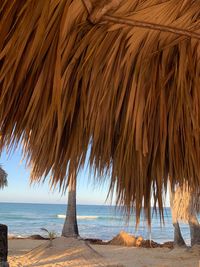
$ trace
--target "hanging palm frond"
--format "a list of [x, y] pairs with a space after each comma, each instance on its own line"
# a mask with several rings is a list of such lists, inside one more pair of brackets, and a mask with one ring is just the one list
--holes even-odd
[[110, 190], [117, 189], [117, 203], [124, 205], [130, 210], [135, 203], [137, 219], [143, 204], [150, 220], [151, 193], [162, 211], [162, 195], [166, 188], [169, 177], [173, 188], [176, 183], [182, 184], [185, 179], [191, 188], [198, 191], [200, 187], [200, 15], [199, 0], [135, 0], [119, 1], [115, 6], [110, 1], [54, 0], [2, 0], [0, 11], [0, 109], [1, 149], [6, 145], [11, 147], [22, 140], [28, 161], [32, 163], [32, 180], [39, 181], [52, 172], [51, 184], [66, 188], [67, 178], [72, 172], [70, 165], [77, 169], [85, 163], [88, 147], [90, 164], [94, 167], [98, 176], [110, 178]]
[[2, 189], [7, 186], [8, 182], [7, 181], [7, 174], [1, 167], [0, 165], [0, 189]]

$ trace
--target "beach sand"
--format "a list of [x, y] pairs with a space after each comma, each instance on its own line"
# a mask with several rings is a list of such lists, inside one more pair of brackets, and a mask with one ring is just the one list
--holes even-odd
[[29, 267], [33, 266], [50, 267], [99, 267], [103, 266], [116, 267], [174, 267], [200, 267], [199, 263], [200, 257], [200, 248], [198, 247], [184, 249], [152, 248], [148, 249], [144, 248], [126, 247], [106, 245], [89, 245], [89, 243], [82, 240], [78, 240], [70, 238], [69, 239], [63, 237], [54, 239], [52, 247], [50, 247], [50, 242], [42, 240], [32, 240], [28, 239], [18, 240], [9, 240], [9, 256], [8, 260], [10, 264], [10, 267]]

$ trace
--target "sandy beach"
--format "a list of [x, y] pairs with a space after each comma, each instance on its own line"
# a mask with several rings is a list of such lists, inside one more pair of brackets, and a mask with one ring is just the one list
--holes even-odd
[[76, 239], [60, 237], [53, 240], [53, 243], [51, 247], [49, 241], [24, 239], [13, 240], [9, 240], [9, 262], [11, 267], [29, 267], [33, 266], [50, 267], [98, 267], [102, 266], [117, 267], [182, 267], [199, 267], [200, 253], [200, 247], [186, 248], [177, 248], [173, 249], [163, 248], [148, 248], [150, 249], [142, 248], [128, 247], [109, 245], [91, 245], [83, 240], [76, 240]]

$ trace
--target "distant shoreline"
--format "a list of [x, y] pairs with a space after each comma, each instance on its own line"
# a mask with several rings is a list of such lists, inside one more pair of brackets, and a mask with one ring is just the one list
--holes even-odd
[[[4, 204], [20, 204], [27, 205], [25, 204], [30, 205], [62, 205], [67, 206], [67, 203], [48, 203], [32, 202], [12, 202], [0, 201], [0, 205], [1, 203]], [[78, 202], [77, 206], [105, 206], [116, 207], [116, 205], [104, 204], [79, 204]]]
[[[67, 203], [48, 203], [32, 202], [12, 202], [0, 201], [0, 205], [1, 203], [4, 204], [20, 204], [27, 205], [25, 204], [30, 205], [60, 205], [67, 206]], [[106, 203], [104, 204], [81, 204], [77, 203], [77, 206], [100, 206], [113, 207], [120, 208], [122, 207], [123, 209], [123, 206], [119, 206], [107, 204]], [[170, 208], [170, 206], [164, 206], [164, 210], [166, 208]], [[152, 206], [151, 208], [153, 209], [154, 207]]]
[[[24, 237], [20, 236], [14, 236], [10, 235], [12, 236], [8, 236], [8, 240], [31, 240], [44, 241], [51, 240], [47, 237], [46, 237], [39, 235], [32, 235]], [[81, 238], [81, 239], [90, 243], [90, 244], [97, 245], [108, 245], [125, 246], [126, 248], [126, 245], [114, 244], [112, 244], [112, 239], [110, 240], [105, 241], [105, 240], [93, 238]], [[163, 247], [164, 248], [173, 248], [173, 242], [169, 240], [169, 241], [162, 243], [158, 243], [152, 240], [150, 241], [149, 239], [148, 243], [153, 245], [152, 246], [151, 248]], [[130, 247], [138, 247], [136, 246], [130, 245], [132, 246], [127, 246]], [[55, 238], [59, 238], [59, 235], [58, 237]], [[141, 247], [143, 247], [142, 245]]]

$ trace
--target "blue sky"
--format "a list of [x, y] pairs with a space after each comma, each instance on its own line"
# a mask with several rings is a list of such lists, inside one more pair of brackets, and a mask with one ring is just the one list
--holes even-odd
[[[32, 203], [43, 203], [66, 204], [67, 202], [67, 192], [64, 196], [57, 190], [51, 192], [47, 179], [45, 183], [36, 184], [30, 185], [29, 178], [30, 174], [30, 170], [25, 167], [25, 163], [21, 159], [21, 151], [19, 147], [16, 151], [9, 155], [4, 151], [3, 152], [0, 159], [0, 163], [7, 173], [8, 175], [8, 187], [4, 188], [0, 193], [0, 202], [9, 202]], [[111, 202], [110, 200], [106, 201], [108, 186], [105, 182], [103, 187], [103, 185], [96, 187], [91, 179], [89, 179], [89, 172], [86, 168], [80, 171], [78, 178], [77, 191], [77, 204], [95, 204], [99, 205], [110, 204]], [[167, 196], [166, 206], [169, 206], [169, 197]]]
[[[25, 163], [21, 159], [21, 150], [17, 149], [15, 152], [9, 155], [4, 151], [1, 156], [0, 161], [2, 166], [8, 174], [8, 187], [4, 188], [0, 193], [0, 202], [41, 203], [48, 203], [65, 204], [67, 201], [67, 193], [63, 195], [57, 191], [51, 191], [48, 184], [48, 180], [43, 184], [35, 184], [30, 186], [29, 178], [30, 174], [30, 170], [25, 167]], [[89, 173], [86, 168], [81, 171], [78, 177], [77, 192], [77, 204], [110, 204], [111, 201], [105, 202], [106, 199], [108, 186], [98, 186], [98, 188], [94, 187], [93, 179], [89, 179]]]

